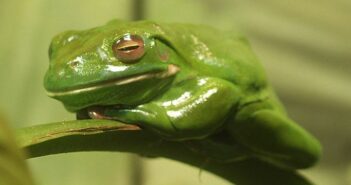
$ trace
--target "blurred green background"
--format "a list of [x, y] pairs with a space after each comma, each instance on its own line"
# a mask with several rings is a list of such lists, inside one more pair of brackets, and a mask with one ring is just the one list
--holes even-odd
[[[148, 19], [166, 22], [185, 22], [206, 24], [225, 30], [239, 30], [247, 35], [255, 51], [266, 68], [267, 74], [286, 107], [291, 117], [316, 136], [324, 145], [324, 156], [316, 167], [302, 172], [318, 185], [351, 185], [351, 0], [312, 0], [308, 1], [298, 0], [253, 0], [249, 1], [241, 0], [146, 0], [143, 5], [144, 12], [140, 12]], [[139, 15], [132, 0], [103, 0], [99, 1], [89, 0], [18, 0], [10, 1], [0, 0], [0, 111], [5, 114], [13, 127], [20, 127], [43, 123], [74, 119], [74, 115], [66, 112], [61, 104], [47, 97], [42, 86], [42, 79], [48, 65], [47, 49], [51, 39], [55, 34], [68, 29], [84, 29], [104, 24], [109, 20], [115, 18], [131, 20]], [[229, 183], [199, 169], [164, 159], [142, 159], [134, 155], [122, 153], [100, 153], [90, 152], [49, 156], [28, 161], [35, 177], [39, 184], [56, 185], [94, 185], [98, 184], [121, 185], [197, 185], [225, 185]]]

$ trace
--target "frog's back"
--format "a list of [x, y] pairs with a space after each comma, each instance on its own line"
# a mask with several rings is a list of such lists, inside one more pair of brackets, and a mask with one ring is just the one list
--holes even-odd
[[196, 70], [202, 75], [218, 77], [229, 81], [243, 88], [256, 90], [266, 87], [266, 79], [263, 68], [252, 51], [247, 40], [242, 35], [235, 32], [224, 32], [211, 27], [201, 25], [179, 24], [162, 24], [162, 27], [165, 32], [165, 36], [176, 49], [190, 64]]

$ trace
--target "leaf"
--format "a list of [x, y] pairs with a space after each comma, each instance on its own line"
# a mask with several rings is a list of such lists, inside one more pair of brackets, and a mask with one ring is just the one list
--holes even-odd
[[34, 184], [29, 172], [28, 168], [25, 162], [23, 153], [19, 150], [10, 130], [4, 123], [0, 117], [0, 185], [32, 185]]
[[286, 171], [257, 160], [248, 160], [232, 163], [220, 163], [209, 160], [206, 156], [195, 153], [182, 142], [166, 141], [136, 126], [125, 124], [119, 122], [106, 120], [78, 120], [74, 121], [61, 122], [35, 126], [18, 130], [18, 140], [22, 147], [26, 148], [29, 152], [29, 157], [37, 157], [54, 154], [70, 152], [85, 151], [110, 151], [129, 152], [147, 156], [152, 156], [163, 157], [179, 161], [211, 172], [231, 182], [241, 185], [310, 185], [312, 184], [294, 171]]

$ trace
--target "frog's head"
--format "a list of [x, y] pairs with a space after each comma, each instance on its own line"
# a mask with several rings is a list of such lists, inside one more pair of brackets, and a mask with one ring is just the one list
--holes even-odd
[[175, 76], [179, 71], [179, 67], [175, 63], [177, 56], [176, 51], [163, 40], [160, 35], [161, 30], [155, 23], [143, 21], [144, 22], [134, 22], [112, 21], [103, 26], [83, 31], [68, 31], [60, 34], [55, 37], [52, 42], [49, 50], [50, 64], [44, 80], [44, 85], [48, 93], [48, 95], [62, 102], [68, 110], [74, 112], [87, 107], [95, 105], [137, 105], [147, 101], [158, 95], [170, 85]]

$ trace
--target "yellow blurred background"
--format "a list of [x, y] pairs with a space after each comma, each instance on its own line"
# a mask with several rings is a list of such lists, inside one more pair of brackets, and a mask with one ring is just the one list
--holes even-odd
[[[351, 185], [351, 0], [312, 0], [308, 1], [298, 0], [253, 0], [249, 1], [241, 0], [145, 0], [141, 14], [147, 19], [166, 22], [184, 22], [209, 25], [225, 30], [238, 30], [247, 35], [255, 51], [265, 67], [270, 80], [286, 107], [291, 117], [316, 136], [324, 146], [323, 158], [316, 167], [302, 172], [318, 185]], [[74, 115], [67, 112], [60, 103], [47, 97], [42, 84], [42, 78], [48, 66], [47, 50], [52, 37], [59, 32], [69, 29], [85, 29], [103, 24], [114, 18], [130, 20], [138, 15], [134, 1], [122, 0], [16, 0], [10, 1], [0, 0], [0, 110], [6, 117], [14, 128], [43, 123], [74, 119]], [[205, 172], [200, 173], [200, 169], [164, 159], [142, 159], [134, 155], [122, 153], [103, 153], [91, 152], [50, 156], [29, 160], [30, 167], [39, 184], [56, 185], [95, 185], [100, 184], [117, 185], [225, 185], [229, 183]]]

